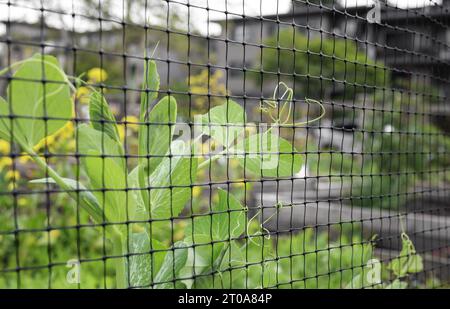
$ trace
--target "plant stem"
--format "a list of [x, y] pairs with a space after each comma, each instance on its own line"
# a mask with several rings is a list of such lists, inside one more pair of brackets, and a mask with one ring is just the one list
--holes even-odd
[[[126, 283], [127, 282], [126, 259], [120, 257], [124, 255], [124, 249], [122, 240], [121, 233], [114, 228], [112, 232], [113, 250], [113, 254], [117, 257], [115, 261], [116, 277], [117, 288], [123, 289], [128, 287]], [[62, 177], [45, 162], [45, 160], [38, 156], [30, 147], [23, 143], [19, 142], [24, 151], [31, 155], [33, 159], [39, 167], [59, 185], [62, 189], [70, 192], [73, 188], [66, 184], [66, 183]]]
[[39, 167], [43, 170], [63, 189], [68, 191], [72, 190], [72, 188], [66, 184], [63, 178], [55, 171], [39, 156], [29, 147], [20, 142], [19, 143], [25, 152], [27, 152], [32, 158]]
[[74, 191], [74, 188], [67, 184], [65, 180], [40, 157], [34, 152], [34, 150], [22, 142], [18, 141], [23, 150], [29, 154], [32, 158], [35, 163], [43, 170], [46, 175], [52, 178], [67, 194], [81, 205], [89, 214], [95, 222], [103, 222], [104, 218], [101, 210], [91, 207], [84, 199], [79, 197]]

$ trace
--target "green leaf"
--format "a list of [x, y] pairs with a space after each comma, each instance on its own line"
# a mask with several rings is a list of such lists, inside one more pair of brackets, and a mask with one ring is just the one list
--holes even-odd
[[[130, 287], [148, 287], [152, 282], [152, 277], [158, 273], [163, 263], [166, 252], [166, 247], [161, 243], [154, 239], [152, 239], [152, 245], [150, 248], [150, 238], [146, 231], [139, 233], [131, 233], [130, 238], [129, 250], [130, 256], [129, 260], [130, 282]], [[151, 251], [156, 250], [156, 253]]]
[[409, 257], [407, 256], [402, 256], [395, 258], [389, 263], [388, 268], [392, 270], [397, 277], [401, 278], [407, 275], [408, 269], [408, 261]]
[[[73, 111], [73, 107], [70, 89], [65, 74], [61, 69], [57, 59], [52, 56], [38, 54], [24, 62], [14, 74], [8, 88], [8, 102], [12, 103], [8, 105], [4, 99], [0, 100], [0, 118], [2, 118], [2, 123], [0, 127], [1, 134], [3, 138], [10, 137], [12, 130], [14, 133], [14, 139], [28, 147], [32, 147], [39, 143], [45, 137], [53, 134], [61, 128], [71, 119]], [[10, 115], [14, 115], [13, 128], [11, 128], [11, 123], [8, 118]]]
[[99, 131], [104, 132], [113, 140], [120, 144], [121, 142], [115, 118], [106, 100], [102, 94], [102, 93], [95, 91], [90, 95], [90, 103], [89, 107], [90, 119], [93, 128]]
[[423, 271], [423, 260], [421, 256], [417, 254], [414, 255], [409, 258], [408, 273], [418, 273]]
[[[5, 140], [9, 142], [11, 141], [10, 132], [10, 125], [11, 121], [9, 117], [9, 115], [10, 115], [8, 102], [6, 102], [1, 96], [0, 98], [0, 138]], [[15, 131], [15, 138], [18, 138], [18, 133], [17, 135]], [[19, 132], [19, 136], [23, 136], [20, 134]]]
[[[188, 260], [186, 264], [186, 269], [183, 274], [187, 273], [190, 276], [196, 276], [213, 271], [219, 267], [222, 260], [222, 258], [226, 251], [227, 247], [224, 242], [215, 243], [211, 243], [211, 236], [203, 233], [200, 233], [193, 236], [188, 234], [187, 235], [184, 240], [191, 248], [189, 248], [189, 255]], [[195, 245], [195, 249], [191, 247]]]
[[367, 286], [367, 283], [365, 279], [364, 278], [364, 272], [360, 272], [360, 273], [356, 275], [352, 278], [351, 282], [347, 284], [346, 289], [361, 289], [366, 286]]
[[243, 108], [237, 103], [229, 99], [228, 98], [227, 102], [219, 106], [213, 108], [207, 113], [202, 116], [202, 132], [207, 135], [212, 137], [216, 141], [225, 146], [228, 147], [232, 144], [234, 140], [240, 136], [243, 136], [244, 130], [244, 125], [246, 121], [246, 114]]
[[219, 188], [219, 202], [213, 209], [213, 213], [199, 216], [193, 218], [193, 223], [188, 226], [186, 230], [186, 235], [191, 236], [195, 242], [200, 234], [201, 235], [209, 237], [209, 241], [214, 241], [223, 242], [228, 240], [237, 238], [244, 233], [246, 224], [246, 211], [235, 197], [227, 191]]
[[272, 287], [277, 284], [277, 267], [276, 256], [273, 251], [273, 242], [262, 236], [252, 236], [248, 239], [247, 248], [243, 247], [242, 250], [245, 250], [247, 264], [251, 264], [247, 269], [247, 276], [249, 283], [249, 287], [254, 288], [261, 288]]
[[[144, 74], [144, 79], [141, 96], [140, 115], [139, 142], [139, 155], [142, 156], [141, 161], [145, 160], [145, 156], [152, 150], [152, 143], [148, 141], [149, 131], [152, 132], [152, 126], [144, 125], [143, 123], [147, 122], [149, 118], [149, 104], [157, 98], [160, 85], [160, 78], [157, 71], [156, 63], [152, 60], [145, 63]], [[161, 121], [167, 123], [169, 118], [169, 112], [168, 114], [169, 106], [164, 106], [163, 102], [161, 112], [163, 114], [158, 116], [164, 119], [164, 113], [168, 119]], [[157, 118], [156, 116], [157, 112], [155, 110], [153, 118]], [[176, 117], [176, 107], [175, 109], [175, 119]], [[163, 155], [168, 151], [167, 150], [161, 155]]]
[[293, 175], [300, 171], [303, 161], [302, 157], [292, 145], [286, 140], [269, 131], [264, 132], [266, 133], [253, 135], [247, 138], [242, 142], [238, 143], [235, 148], [230, 149], [230, 153], [236, 155], [239, 159], [240, 165], [246, 168], [246, 170], [259, 178], [266, 177], [288, 177]]
[[151, 215], [153, 219], [168, 219], [172, 217], [177, 217], [183, 209], [188, 200], [191, 198], [191, 184], [196, 181], [197, 165], [197, 159], [188, 155], [184, 156], [178, 155], [173, 157], [165, 157], [149, 178], [149, 186], [152, 187], [150, 194], [150, 199]]
[[141, 98], [140, 113], [140, 121], [142, 122], [146, 121], [147, 117], [148, 109], [151, 102], [157, 98], [160, 85], [160, 79], [155, 61], [150, 60], [145, 63], [144, 68], [144, 80], [142, 88]]
[[423, 271], [423, 264], [422, 257], [417, 254], [413, 243], [405, 233], [402, 233], [402, 249], [398, 257], [394, 258], [388, 265], [388, 269], [392, 270], [395, 275], [399, 278], [405, 277], [409, 273], [415, 273]]
[[[248, 283], [247, 279], [251, 277], [247, 275], [246, 247], [241, 247], [237, 241], [232, 241], [225, 254], [222, 260], [222, 262], [213, 275], [209, 276], [202, 275], [195, 278], [195, 288], [203, 289], [220, 288], [224, 289], [231, 288], [246, 288]], [[187, 272], [183, 274], [185, 278], [192, 275]], [[261, 276], [261, 271], [258, 275]]]
[[133, 200], [134, 200], [135, 206], [134, 213], [129, 216], [134, 220], [148, 220], [149, 216], [147, 210], [147, 208], [144, 203], [142, 196], [141, 191], [148, 190], [146, 187], [141, 187], [139, 181], [139, 170], [140, 166], [138, 166], [129, 173], [128, 178], [128, 187]]
[[[213, 213], [194, 217], [191, 224], [186, 229], [186, 236], [185, 240], [188, 244], [197, 246], [190, 253], [190, 257], [187, 264], [190, 271], [197, 275], [219, 269], [226, 254], [230, 247], [230, 243], [229, 239], [234, 239], [245, 233], [246, 221], [246, 212], [238, 200], [226, 190], [219, 189], [219, 202], [213, 207]], [[197, 282], [196, 285], [201, 283]]]
[[[379, 288], [383, 286], [381, 281], [382, 275], [382, 266], [381, 262], [377, 259], [372, 259], [368, 264], [361, 267], [357, 265], [353, 271], [355, 273], [359, 271], [352, 279], [347, 285], [346, 288], [356, 289], [367, 288]], [[353, 258], [353, 261], [359, 260], [357, 258]]]
[[175, 280], [179, 279], [179, 274], [181, 270], [185, 265], [187, 260], [188, 254], [188, 250], [185, 243], [181, 242], [176, 242], [173, 250], [169, 250], [166, 254], [162, 265], [158, 273], [154, 279], [155, 284], [154, 288], [161, 289], [174, 288], [176, 285]]
[[117, 222], [122, 223], [127, 221], [127, 214], [126, 207], [132, 207], [127, 199], [127, 195], [125, 191], [127, 189], [126, 178], [127, 177], [122, 167], [113, 158], [107, 157], [102, 158], [99, 153], [92, 150], [88, 152], [89, 156], [82, 159], [84, 170], [88, 177], [89, 177], [92, 189], [95, 190], [94, 194], [100, 202], [101, 207], [103, 207], [106, 216], [110, 222]]
[[[168, 152], [172, 139], [174, 131], [174, 125], [168, 125], [171, 123], [175, 123], [177, 115], [177, 105], [175, 99], [172, 97], [166, 96], [156, 104], [150, 113], [149, 117], [144, 117], [141, 121], [139, 132], [139, 163], [141, 167], [139, 170], [139, 182], [142, 188], [146, 185], [145, 179], [154, 172], [156, 168], [161, 162], [163, 158]], [[149, 198], [147, 190], [142, 190], [141, 194], [145, 205], [149, 205]], [[143, 116], [143, 112], [146, 113], [148, 109], [148, 102], [145, 111], [142, 110], [143, 103], [141, 101], [141, 119]], [[159, 76], [158, 78], [158, 88], [159, 86]]]
[[[146, 185], [146, 179], [149, 174], [152, 174], [145, 167], [150, 163], [146, 160], [146, 156], [150, 149], [148, 138], [150, 129], [149, 126], [143, 125], [148, 119], [149, 104], [157, 98], [160, 85], [160, 78], [158, 74], [156, 64], [153, 60], [145, 61], [143, 83], [141, 96], [140, 113], [140, 123], [138, 138], [139, 143], [138, 148], [139, 160], [141, 167], [139, 170], [139, 183], [142, 188]], [[145, 205], [149, 205], [149, 199], [148, 192], [144, 191], [141, 191], [142, 198]]]
[[241, 204], [239, 200], [233, 195], [229, 192], [222, 189], [218, 189], [219, 195], [219, 203], [217, 209], [218, 212], [222, 212], [222, 214], [217, 214], [217, 216], [213, 218], [213, 226], [216, 225], [215, 230], [217, 230], [218, 239], [223, 240], [228, 238], [228, 235], [232, 239], [236, 238], [240, 236], [245, 232], [246, 225], [247, 219], [246, 210]]
[[123, 156], [123, 149], [121, 144], [112, 139], [103, 131], [99, 131], [85, 124], [84, 124], [77, 127], [78, 147], [78, 151], [80, 155], [87, 155], [91, 150], [100, 155], [108, 156], [116, 162], [124, 171], [126, 168], [126, 164], [125, 160]]
[[[97, 223], [103, 222], [103, 212], [97, 199], [84, 185], [79, 182], [75, 180], [66, 178], [62, 178], [65, 184], [73, 190], [78, 192], [70, 192], [71, 197], [76, 201], [79, 200], [82, 202], [81, 204], [84, 208], [95, 221]], [[43, 178], [41, 179], [37, 179], [30, 181], [30, 183], [37, 184], [57, 184], [52, 178]]]
[[174, 97], [166, 96], [157, 103], [151, 111], [149, 115], [148, 124], [141, 124], [141, 134], [139, 146], [140, 164], [149, 167], [149, 173], [151, 174], [160, 163], [168, 152], [171, 144], [174, 131], [177, 114], [177, 104]]

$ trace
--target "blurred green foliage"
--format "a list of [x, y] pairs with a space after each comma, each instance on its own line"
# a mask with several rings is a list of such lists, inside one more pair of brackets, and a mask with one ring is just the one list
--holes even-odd
[[390, 79], [389, 73], [382, 63], [370, 59], [367, 51], [359, 49], [355, 41], [328, 37], [322, 37], [310, 38], [297, 31], [290, 29], [283, 29], [273, 36], [264, 41], [265, 46], [262, 51], [262, 64], [259, 69], [265, 73], [252, 73], [254, 80], [261, 83], [261, 78], [270, 80], [279, 78], [283, 81], [294, 83], [297, 94], [311, 98], [321, 99], [332, 95], [347, 98], [353, 98], [356, 92], [371, 92], [377, 87], [388, 85]]
[[434, 125], [431, 120], [427, 111], [429, 105], [422, 100], [409, 100], [409, 96], [403, 96], [399, 93], [395, 93], [381, 102], [376, 102], [373, 109], [368, 109], [360, 112], [365, 121], [360, 140], [362, 144], [362, 159], [364, 163], [363, 176], [353, 185], [352, 196], [361, 197], [354, 202], [364, 206], [380, 206], [384, 208], [396, 208], [404, 206], [415, 186], [436, 187], [444, 185], [450, 181], [450, 136]]

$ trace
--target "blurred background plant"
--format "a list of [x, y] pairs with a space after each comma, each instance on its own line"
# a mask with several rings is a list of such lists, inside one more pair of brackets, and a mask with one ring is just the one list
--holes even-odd
[[320, 100], [325, 98], [346, 99], [352, 100], [356, 93], [370, 92], [380, 87], [387, 86], [390, 80], [389, 73], [382, 62], [376, 62], [368, 56], [367, 52], [359, 49], [356, 43], [352, 40], [323, 36], [315, 38], [309, 38], [300, 32], [289, 29], [283, 29], [264, 41], [265, 46], [262, 50], [262, 58], [261, 67], [255, 69], [264, 73], [249, 73], [257, 84], [278, 78], [295, 88], [296, 95]]
[[200, 115], [206, 113], [209, 109], [222, 103], [227, 94], [226, 85], [222, 82], [224, 75], [222, 71], [218, 70], [212, 71], [207, 69], [203, 69], [193, 74], [184, 80], [179, 82], [174, 85], [175, 95], [174, 95], [179, 105], [179, 111], [180, 117], [184, 120], [188, 120], [196, 115]]

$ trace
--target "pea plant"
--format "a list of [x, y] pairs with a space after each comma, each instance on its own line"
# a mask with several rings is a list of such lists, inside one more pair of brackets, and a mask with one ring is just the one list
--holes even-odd
[[[119, 288], [148, 286], [167, 287], [179, 274], [182, 269], [188, 269], [188, 263], [192, 263], [192, 271], [202, 273], [215, 270], [231, 246], [227, 242], [211, 244], [237, 238], [246, 231], [246, 210], [235, 197], [225, 190], [218, 189], [219, 201], [213, 208], [214, 214], [196, 217], [187, 228], [186, 237], [183, 241], [174, 243], [170, 249], [152, 237], [151, 226], [178, 217], [191, 197], [191, 189], [199, 169], [206, 168], [226, 152], [242, 154], [239, 160], [249, 173], [266, 177], [287, 177], [300, 170], [302, 159], [290, 143], [269, 130], [244, 137], [237, 143], [236, 138], [243, 134], [246, 114], [240, 105], [230, 100], [212, 109], [202, 117], [202, 135], [207, 134], [227, 149], [199, 164], [199, 158], [192, 154], [193, 145], [173, 138], [177, 115], [177, 103], [173, 97], [166, 96], [159, 100], [150, 111], [150, 104], [158, 98], [159, 78], [154, 60], [145, 64], [145, 75], [141, 97], [138, 157], [138, 164], [131, 169], [126, 159], [124, 146], [120, 139], [116, 120], [101, 91], [91, 89], [89, 113], [89, 122], [80, 124], [76, 129], [77, 153], [81, 167], [87, 177], [86, 183], [73, 179], [64, 178], [48, 164], [47, 160], [33, 150], [34, 146], [47, 137], [59, 131], [74, 115], [73, 94], [77, 89], [61, 68], [55, 57], [37, 54], [31, 58], [12, 65], [3, 71], [14, 71], [8, 87], [8, 97], [0, 101], [0, 137], [4, 140], [17, 143], [23, 151], [31, 156], [36, 163], [48, 177], [31, 181], [36, 184], [55, 184], [72, 197], [91, 216], [93, 223], [105, 226], [106, 236], [113, 245], [116, 262], [116, 281]], [[254, 149], [276, 146], [276, 153], [261, 153]], [[194, 251], [196, 261], [188, 261]], [[264, 165], [264, 161], [271, 161], [272, 166]], [[273, 155], [279, 156], [273, 165]], [[243, 155], [254, 150], [251, 156]], [[195, 251], [192, 246], [199, 246]]]
[[414, 274], [419, 273], [423, 271], [423, 258], [417, 253], [413, 243], [405, 232], [401, 232], [402, 248], [398, 256], [393, 259], [388, 263], [383, 263], [379, 260], [374, 258], [368, 260], [362, 271], [354, 277], [347, 286], [347, 288], [362, 288], [366, 287], [381, 289], [404, 289], [408, 287], [407, 277]]
[[[301, 169], [303, 158], [291, 143], [279, 136], [278, 128], [286, 124], [291, 116], [292, 90], [283, 83], [279, 87], [285, 87], [280, 101], [276, 98], [277, 88], [273, 99], [262, 103], [261, 110], [269, 115], [273, 123], [263, 131], [248, 133], [246, 112], [240, 105], [229, 99], [199, 117], [198, 132], [178, 136], [175, 131], [177, 123], [177, 104], [174, 97], [168, 95], [158, 100], [160, 81], [155, 61], [149, 60], [145, 63], [140, 105], [137, 154], [128, 153], [120, 137], [117, 121], [101, 90], [90, 85], [89, 120], [77, 119], [75, 157], [85, 177], [74, 179], [64, 178], [49, 163], [48, 156], [35, 152], [35, 146], [62, 129], [75, 116], [74, 99], [80, 80], [66, 75], [54, 56], [37, 54], [30, 58], [14, 64], [0, 72], [13, 74], [7, 90], [7, 98], [0, 98], [0, 138], [15, 144], [31, 157], [44, 174], [44, 178], [32, 180], [33, 184], [51, 186], [56, 185], [86, 211], [95, 225], [103, 228], [105, 237], [112, 245], [117, 288], [140, 287], [167, 288], [230, 287], [240, 286], [250, 277], [256, 278], [252, 287], [267, 287], [277, 275], [276, 259], [272, 255], [273, 245], [263, 233], [263, 226], [248, 219], [247, 208], [227, 190], [215, 188], [218, 199], [213, 201], [209, 212], [183, 218], [182, 212], [193, 198], [192, 190], [200, 170], [212, 167], [218, 159], [234, 157], [246, 172], [256, 178], [291, 177]], [[168, 239], [163, 241], [155, 236], [155, 229], [170, 231], [174, 220], [187, 220], [183, 240], [174, 241], [172, 233], [166, 233]], [[222, 146], [221, 150], [204, 159], [196, 151], [196, 143], [206, 136]], [[393, 262], [392, 269], [401, 277], [408, 272], [420, 270], [404, 266], [405, 261]], [[418, 256], [408, 246], [408, 255]]]

